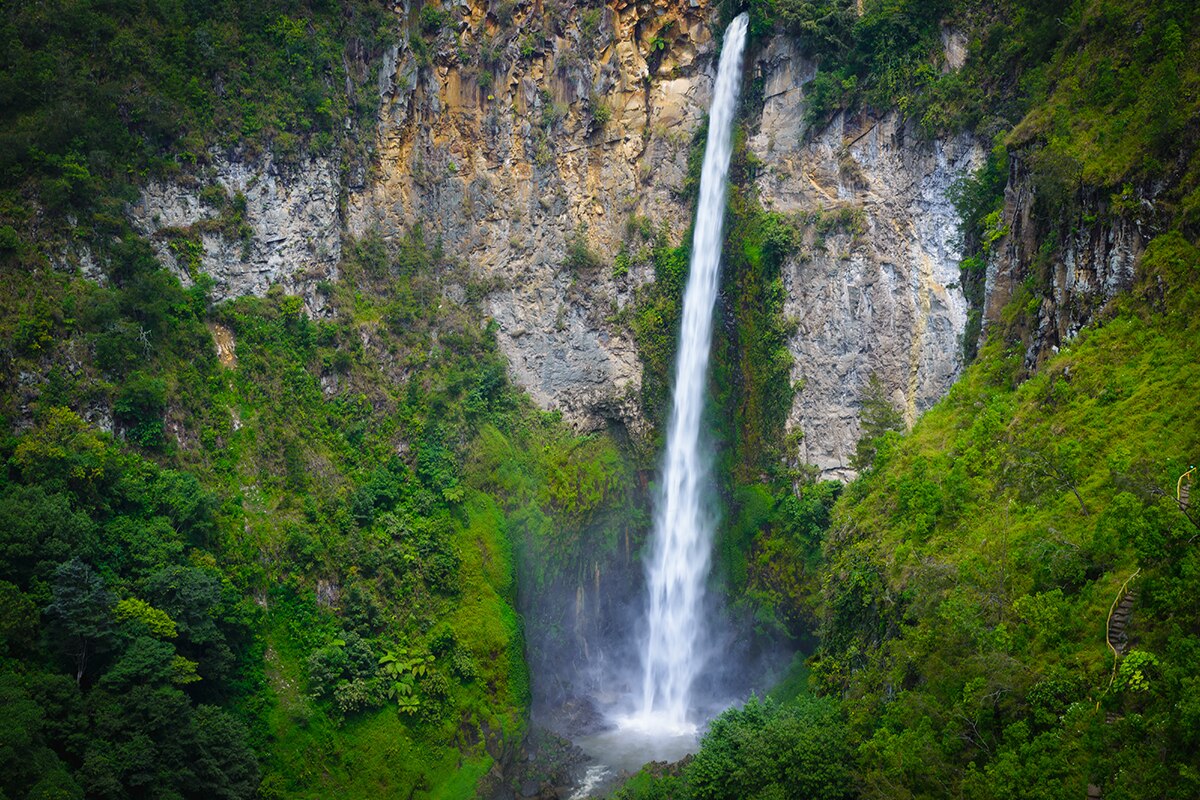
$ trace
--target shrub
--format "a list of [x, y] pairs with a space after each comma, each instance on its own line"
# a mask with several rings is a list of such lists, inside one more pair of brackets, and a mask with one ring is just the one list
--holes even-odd
[[836, 800], [852, 796], [850, 765], [851, 751], [847, 743], [848, 732], [835, 701], [823, 698], [801, 697], [795, 703], [781, 704], [752, 697], [743, 708], [726, 711], [713, 722], [702, 743], [702, 748], [684, 773], [693, 796], [699, 800], [736, 800], [766, 797], [817, 797]]
[[606, 126], [613, 116], [613, 110], [609, 105], [601, 101], [594, 101], [592, 104], [592, 117], [597, 126], [602, 129]]
[[439, 33], [448, 21], [448, 14], [439, 7], [432, 4], [427, 4], [421, 10], [419, 19], [421, 30], [427, 35], [433, 36]]
[[574, 276], [598, 270], [602, 265], [600, 257], [590, 249], [587, 240], [587, 229], [585, 225], [580, 225], [572, 234], [567, 237], [564, 265]]
[[117, 419], [127, 426], [127, 436], [129, 440], [147, 449], [156, 449], [163, 444], [163, 415], [166, 409], [166, 385], [163, 380], [142, 372], [136, 372], [126, 381], [115, 402], [113, 409]]
[[20, 237], [14, 228], [9, 225], [0, 226], [0, 252], [12, 252], [17, 250], [20, 245]]
[[602, 7], [585, 9], [582, 13], [580, 19], [580, 38], [584, 47], [594, 47], [595, 43], [597, 39], [602, 18], [603, 11]]

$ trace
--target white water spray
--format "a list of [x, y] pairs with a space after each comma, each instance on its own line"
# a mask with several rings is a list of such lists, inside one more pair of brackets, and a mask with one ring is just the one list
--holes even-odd
[[655, 512], [653, 556], [648, 568], [649, 599], [648, 632], [643, 655], [643, 692], [641, 709], [629, 723], [636, 727], [678, 733], [695, 729], [689, 718], [692, 684], [703, 667], [703, 591], [709, 567], [714, 521], [706, 507], [705, 494], [713, 490], [708, 479], [711, 457], [701, 445], [700, 427], [705, 401], [713, 312], [718, 285], [727, 176], [732, 150], [732, 127], [740, 84], [748, 18], [744, 12], [732, 21], [725, 34], [712, 103], [679, 342], [672, 413], [667, 434], [663, 480]]

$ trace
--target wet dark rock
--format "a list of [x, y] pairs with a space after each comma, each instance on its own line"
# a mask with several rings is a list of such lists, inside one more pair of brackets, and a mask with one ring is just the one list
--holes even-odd
[[608, 725], [607, 721], [591, 697], [572, 697], [561, 706], [556, 715], [558, 726], [563, 734], [570, 737], [574, 737], [596, 733], [605, 729]]
[[517, 798], [543, 800], [564, 800], [570, 796], [588, 760], [583, 751], [563, 737], [543, 728], [534, 727], [527, 735], [521, 746], [502, 761], [498, 759], [496, 765], [480, 782], [477, 795], [485, 800], [513, 800]]

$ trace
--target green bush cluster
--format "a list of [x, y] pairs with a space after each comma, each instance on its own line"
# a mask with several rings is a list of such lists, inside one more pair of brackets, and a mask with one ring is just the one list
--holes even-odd
[[216, 502], [191, 475], [160, 468], [91, 429], [71, 410], [45, 408], [32, 431], [4, 443], [0, 496], [0, 589], [5, 609], [0, 626], [0, 692], [7, 712], [0, 782], [6, 795], [134, 797], [149, 783], [181, 797], [253, 797], [260, 773], [243, 704], [261, 688], [261, 653], [255, 633], [262, 616], [213, 559]]
[[[19, 187], [30, 189], [61, 225], [64, 215], [91, 212], [97, 223], [122, 217], [121, 205], [132, 198], [131, 187], [148, 173], [170, 174], [207, 161], [210, 148], [272, 149], [282, 159], [297, 159], [302, 151], [326, 151], [343, 135], [346, 118], [367, 119], [373, 112], [377, 96], [364, 79], [370, 70], [347, 69], [343, 57], [349, 39], [363, 43], [365, 53], [378, 52], [388, 16], [378, 4], [355, 2], [342, 7], [325, 2], [142, 2], [97, 4], [72, 0], [51, 5], [17, 4], [0, 29], [0, 166], [7, 192]], [[8, 219], [19, 231], [24, 219]], [[13, 193], [19, 207], [25, 201]]]
[[865, 3], [860, 15], [853, 0], [756, 0], [750, 4], [752, 34], [762, 36], [779, 27], [795, 36], [806, 50], [820, 61], [817, 73], [807, 90], [806, 120], [811, 125], [822, 123], [838, 110], [866, 105], [875, 109], [898, 108], [900, 112], [930, 119], [936, 108], [930, 96], [954, 78], [943, 78], [931, 62], [931, 54], [940, 52], [939, 23], [953, 7], [951, 0]]
[[703, 739], [699, 753], [683, 767], [678, 776], [638, 776], [614, 795], [617, 800], [648, 800], [667, 797], [676, 800], [749, 800], [753, 798], [816, 797], [838, 800], [855, 796], [848, 729], [835, 700], [807, 697], [783, 704], [751, 697], [743, 707], [730, 709], [713, 721]]
[[780, 471], [788, 454], [783, 451], [785, 426], [794, 395], [791, 373], [793, 361], [788, 344], [794, 329], [783, 311], [786, 298], [782, 272], [783, 260], [796, 249], [799, 235], [794, 225], [781, 215], [761, 210], [753, 198], [733, 189], [728, 216], [728, 245], [725, 252], [723, 283], [733, 325], [720, 329], [714, 346], [725, 353], [713, 367], [718, 403], [731, 410], [733, 423], [718, 426], [728, 473], [736, 482], [755, 482]]
[[653, 243], [651, 253], [655, 281], [639, 290], [632, 325], [643, 367], [641, 398], [642, 408], [648, 419], [664, 423], [669, 407], [676, 343], [681, 322], [682, 303], [690, 255], [690, 240], [676, 247], [671, 247], [664, 233], [660, 233]]

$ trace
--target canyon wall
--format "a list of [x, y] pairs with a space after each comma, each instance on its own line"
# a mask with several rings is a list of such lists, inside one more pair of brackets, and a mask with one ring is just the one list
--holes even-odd
[[[690, 227], [689, 156], [706, 117], [715, 67], [714, 10], [703, 0], [654, 0], [556, 12], [547, 5], [513, 4], [500, 20], [479, 0], [444, 7], [448, 17], [435, 37], [412, 36], [396, 43], [376, 66], [380, 108], [367, 159], [332, 156], [284, 166], [270, 158], [213, 152], [201, 180], [151, 182], [130, 211], [136, 227], [186, 282], [203, 270], [215, 279], [215, 299], [264, 294], [272, 284], [302, 296], [310, 315], [325, 314], [321, 282], [334, 280], [346, 237], [401, 237], [415, 224], [467, 268], [472, 287], [445, 285], [443, 303], [479, 297], [517, 382], [542, 408], [558, 410], [579, 430], [597, 430], [617, 421], [639, 438], [649, 431], [640, 403], [642, 368], [626, 311], [654, 276], [647, 250], [657, 236], [677, 245]], [[864, 389], [876, 375], [909, 425], [948, 390], [962, 369], [969, 308], [960, 283], [958, 218], [947, 193], [956, 179], [983, 162], [982, 144], [967, 134], [929, 139], [898, 114], [836, 116], [810, 130], [804, 94], [816, 68], [786, 36], [759, 43], [747, 59], [745, 119], [754, 193], [762, 207], [788, 217], [800, 231], [799, 244], [781, 266], [796, 391], [787, 426], [801, 433], [799, 460], [816, 466], [823, 478], [850, 479]], [[534, 674], [554, 674], [556, 684], [535, 681], [535, 705], [576, 733], [596, 724], [594, 698], [628, 689], [619, 676], [636, 658], [627, 632], [641, 605], [641, 562], [634, 539], [643, 531], [625, 531], [619, 553], [582, 552], [580, 564], [546, 579], [522, 575], [521, 610], [529, 625], [528, 656]], [[1094, 197], [1053, 263], [1037, 268], [1041, 236], [1031, 219], [1037, 193], [1019, 157], [1014, 157], [1004, 212], [1006, 229], [988, 264], [983, 325], [1001, 325], [1001, 310], [1038, 271], [1036, 328], [1027, 339], [1030, 364], [1073, 335], [1114, 292], [1127, 285], [1144, 240], [1141, 223], [1106, 213]], [[952, 31], [945, 38], [945, 69], [961, 66], [964, 44]], [[613, 269], [623, 251], [628, 269]]]
[[[589, 10], [522, 3], [492, 10], [479, 0], [447, 5], [437, 35], [403, 37], [377, 64], [380, 110], [368, 166], [331, 156], [282, 167], [267, 155], [252, 159], [213, 152], [208, 180], [225, 194], [219, 209], [197, 183], [153, 181], [130, 211], [136, 226], [186, 282], [197, 268], [214, 277], [216, 299], [264, 293], [273, 283], [304, 297], [309, 314], [324, 313], [319, 283], [336, 278], [344, 235], [397, 237], [416, 224], [466, 265], [516, 381], [542, 408], [559, 410], [579, 430], [597, 430], [616, 420], [638, 436], [649, 431], [640, 407], [641, 364], [625, 311], [654, 273], [648, 258], [633, 256], [626, 271], [612, 268], [618, 252], [645, 252], [652, 236], [680, 242], [693, 213], [685, 197], [689, 152], [706, 116], [715, 60], [715, 11], [702, 0], [613, 3]], [[929, 140], [898, 115], [836, 117], [811, 131], [805, 119], [805, 90], [816, 69], [786, 36], [760, 42], [747, 67], [747, 80], [763, 90], [747, 102], [748, 149], [758, 162], [754, 186], [762, 206], [790, 217], [802, 229], [801, 246], [784, 262], [785, 313], [797, 323], [790, 344], [798, 390], [787, 425], [802, 432], [800, 460], [816, 465], [824, 477], [850, 479], [863, 389], [875, 374], [909, 424], [950, 387], [961, 369], [968, 310], [958, 271], [957, 217], [946, 193], [955, 179], [981, 162], [983, 150], [968, 134]], [[1128, 283], [1144, 238], [1138, 222], [1084, 216], [1049, 272], [1027, 358], [1031, 363], [1076, 332], [1111, 294]], [[1016, 157], [1003, 212], [1009, 231], [989, 263], [983, 324], [996, 324], [1002, 308], [1028, 278], [1041, 242], [1029, 219], [1036, 193]], [[951, 30], [945, 38], [944, 69], [960, 66], [964, 47]], [[463, 302], [464, 287], [446, 286], [445, 302]], [[182, 235], [201, 243], [201, 255], [178, 246]], [[571, 257], [581, 242], [595, 258]]]
[[806, 222], [802, 247], [784, 261], [783, 276], [787, 297], [785, 312], [798, 323], [789, 346], [794, 356], [793, 379], [799, 383], [788, 426], [802, 431], [800, 461], [818, 466], [824, 478], [850, 479], [855, 473], [848, 467], [859, 435], [859, 410], [863, 391], [873, 374], [878, 377], [909, 425], [948, 390], [962, 368], [968, 305], [959, 281], [958, 216], [947, 194], [953, 182], [979, 164], [983, 151], [968, 134], [928, 141], [894, 111], [879, 118], [839, 115], [818, 130], [806, 129], [804, 88], [816, 70], [788, 38], [776, 37], [755, 64], [764, 86], [764, 100], [750, 147], [762, 163], [756, 183], [763, 206]]
[[[575, 19], [531, 58], [521, 59], [516, 39], [507, 45], [508, 70], [481, 89], [478, 73], [447, 60], [421, 70], [412, 51], [399, 46], [387, 57], [381, 75], [382, 101], [378, 176], [351, 195], [349, 227], [355, 235], [380, 226], [391, 236], [422, 220], [494, 288], [485, 298], [515, 378], [542, 407], [561, 409], [568, 420], [586, 430], [617, 418], [636, 431], [645, 429], [637, 401], [641, 370], [632, 336], [616, 317], [651, 274], [646, 264], [619, 278], [608, 268], [629, 233], [630, 220], [649, 219], [679, 241], [690, 222], [691, 209], [682, 202], [689, 146], [707, 112], [715, 49], [706, 7], [659, 2], [606, 7], [593, 43]], [[894, 114], [858, 128], [840, 116], [817, 133], [804, 129], [804, 86], [815, 70], [784, 36], [770, 40], [748, 70], [766, 86], [761, 109], [750, 108], [751, 150], [764, 164], [756, 184], [764, 206], [791, 216], [837, 217], [852, 222], [807, 243], [786, 265], [787, 312], [800, 322], [791, 344], [801, 385], [789, 424], [804, 431], [802, 459], [820, 467], [825, 477], [851, 478], [848, 461], [857, 439], [860, 394], [871, 374], [879, 375], [910, 422], [948, 389], [960, 370], [967, 304], [957, 283], [956, 215], [945, 193], [952, 181], [982, 155], [968, 136], [926, 143]], [[581, 276], [565, 267], [568, 240], [580, 230], [606, 267]], [[498, 35], [485, 14], [464, 11], [460, 40], [467, 42]], [[597, 97], [612, 113], [605, 125], [596, 120]]]

